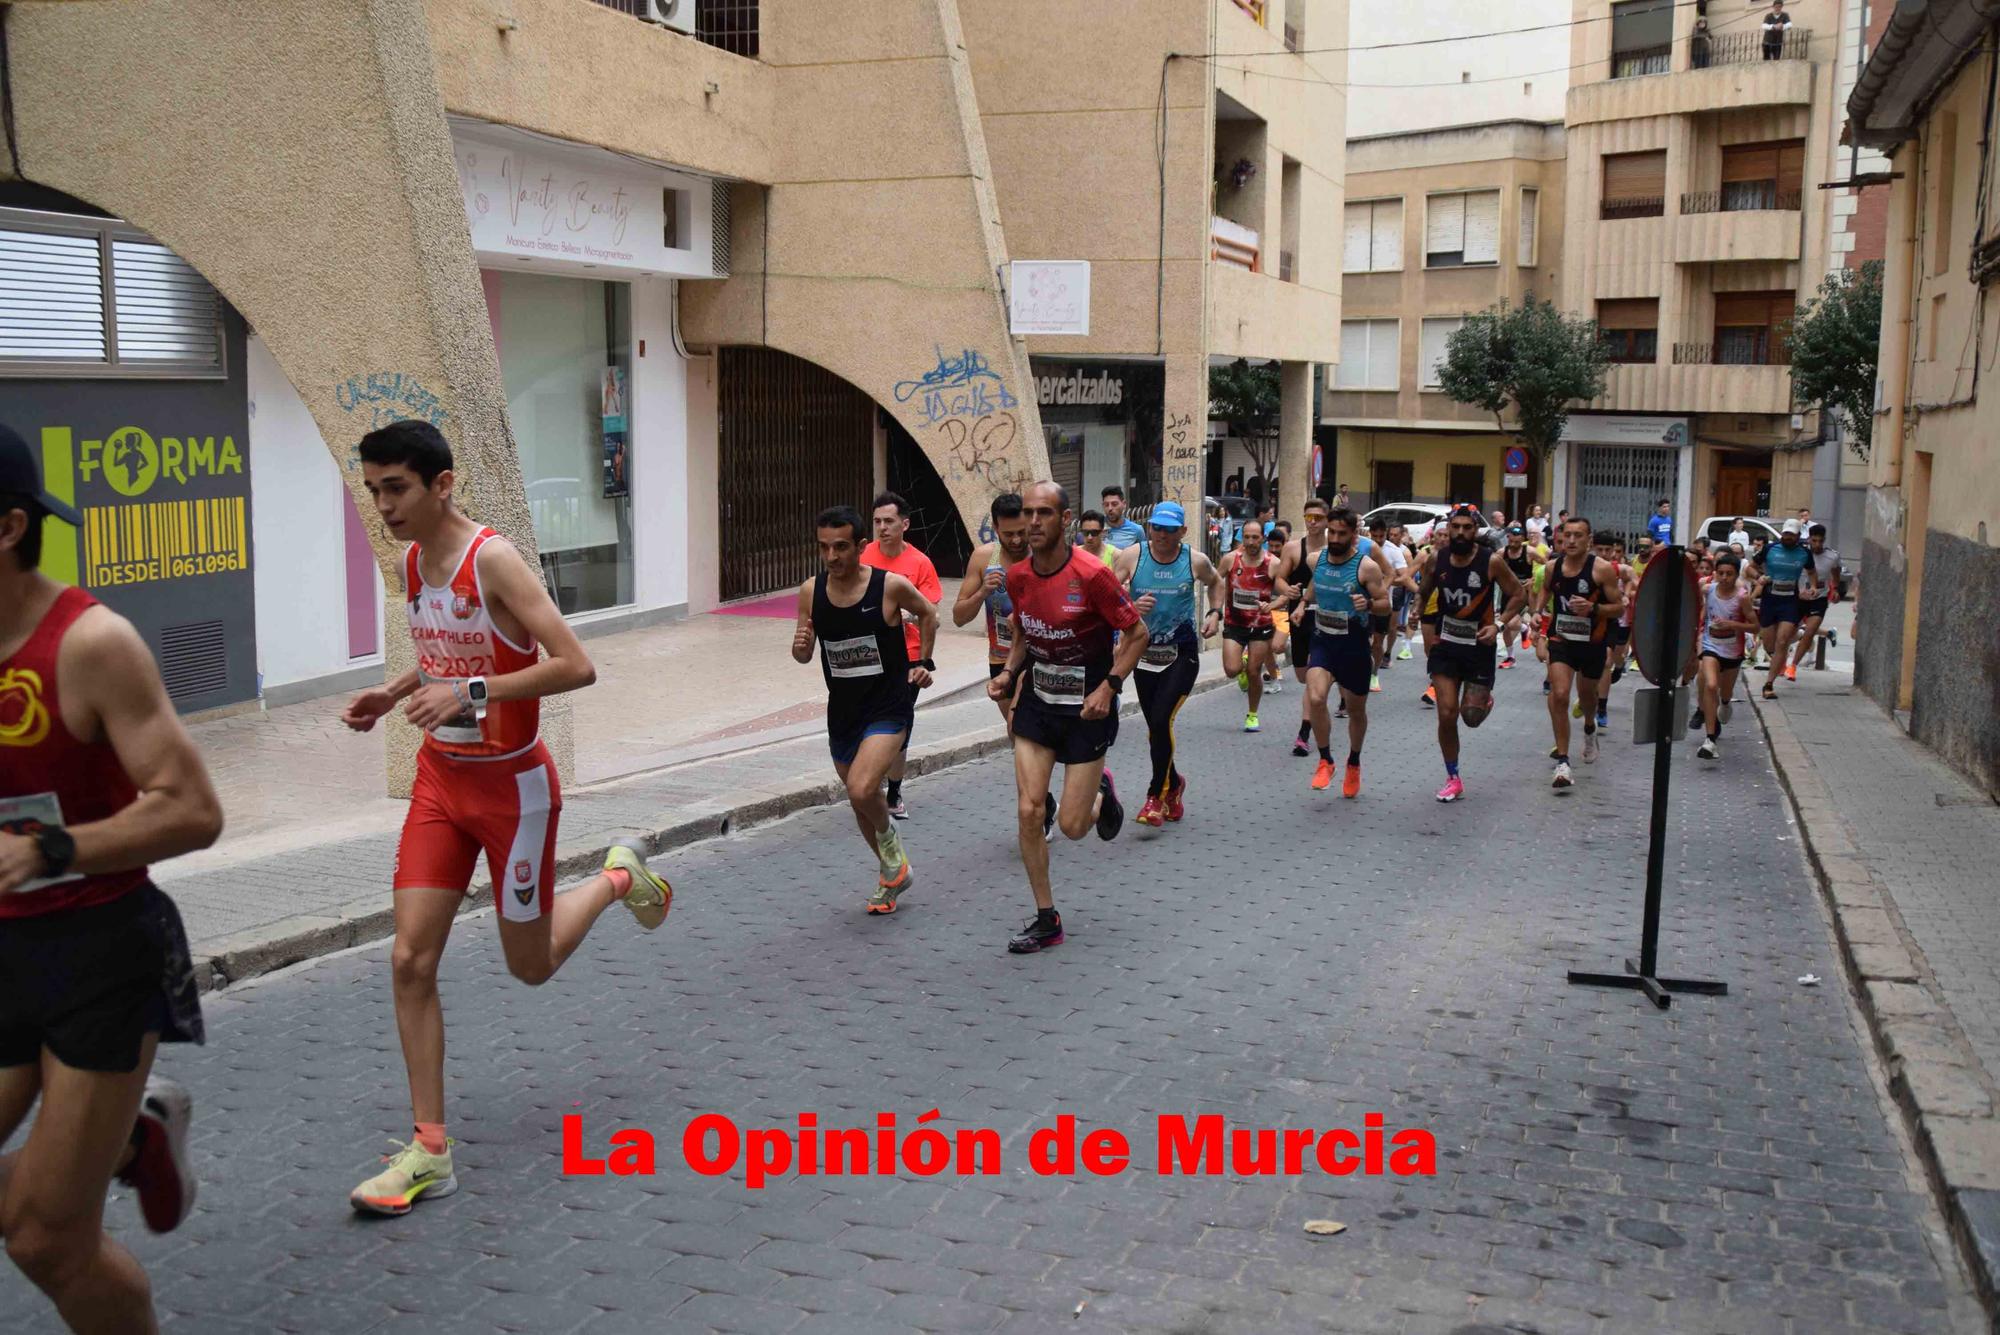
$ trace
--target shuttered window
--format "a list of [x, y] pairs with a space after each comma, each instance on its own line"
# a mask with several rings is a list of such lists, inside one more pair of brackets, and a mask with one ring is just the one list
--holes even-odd
[[1497, 263], [1499, 252], [1499, 192], [1494, 190], [1430, 195], [1426, 201], [1426, 266], [1434, 268]]
[[1420, 387], [1430, 389], [1439, 387], [1439, 369], [1446, 358], [1449, 337], [1464, 326], [1464, 317], [1424, 318], [1421, 328], [1420, 363]]
[[1349, 203], [1345, 211], [1344, 272], [1396, 271], [1401, 269], [1402, 200], [1392, 199]]
[[1377, 320], [1344, 320], [1341, 331], [1341, 358], [1336, 373], [1335, 388], [1342, 389], [1397, 390], [1399, 377], [1399, 321], [1392, 319]]
[[1607, 300], [1598, 302], [1597, 321], [1601, 340], [1611, 361], [1621, 363], [1654, 363], [1657, 358], [1658, 298]]
[[1520, 192], [1520, 205], [1517, 264], [1524, 267], [1533, 267], [1537, 262], [1537, 244], [1539, 191], [1534, 188], [1523, 188]]
[[1714, 360], [1720, 364], [1786, 364], [1789, 359], [1789, 325], [1796, 313], [1796, 293], [1786, 291], [1742, 293], [1720, 293], [1715, 295], [1715, 337]]
[[1724, 147], [1722, 152], [1721, 183], [1721, 208], [1726, 211], [1765, 209], [1798, 209], [1801, 205], [1804, 144], [1802, 139], [1782, 142]]
[[1661, 216], [1664, 211], [1666, 150], [1654, 150], [1645, 152], [1604, 155], [1603, 160], [1603, 191], [1601, 215], [1604, 219]]
[[116, 221], [0, 208], [0, 370], [11, 374], [220, 378], [224, 373], [219, 297], [211, 285], [169, 249]]

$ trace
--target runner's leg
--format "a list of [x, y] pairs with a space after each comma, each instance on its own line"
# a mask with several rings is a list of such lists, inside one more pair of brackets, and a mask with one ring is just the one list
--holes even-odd
[[884, 777], [892, 772], [894, 762], [902, 756], [901, 745], [904, 733], [900, 731], [893, 734], [879, 734], [863, 737], [850, 764], [835, 764], [836, 773], [845, 785], [850, 805], [860, 831], [871, 852], [879, 854], [877, 833], [891, 828], [887, 800], [883, 791]]
[[1307, 705], [1315, 744], [1324, 753], [1330, 745], [1331, 721], [1328, 702], [1334, 679], [1330, 670], [1318, 667], [1309, 669], [1307, 681]]
[[1436, 694], [1437, 732], [1441, 755], [1451, 776], [1456, 777], [1460, 751], [1459, 745], [1458, 722], [1460, 703], [1460, 683], [1457, 678], [1440, 674], [1431, 678]]
[[1491, 690], [1482, 684], [1472, 683], [1463, 686], [1460, 712], [1467, 727], [1478, 728], [1491, 712], [1493, 701]]
[[437, 988], [437, 971], [451, 927], [463, 898], [463, 891], [445, 888], [407, 888], [394, 891], [394, 941], [391, 955], [393, 1000], [398, 1031], [405, 1062], [415, 1123], [440, 1124], [444, 1122], [443, 1068], [445, 1040], [441, 1006]]
[[1264, 692], [1264, 674], [1268, 666], [1271, 642], [1267, 640], [1253, 642], [1247, 646], [1249, 684], [1247, 712], [1254, 715], [1258, 713], [1261, 699]]
[[1551, 659], [1548, 665], [1548, 676], [1550, 691], [1546, 699], [1551, 721], [1555, 754], [1559, 757], [1568, 755], [1570, 748], [1570, 696], [1576, 681], [1576, 674], [1568, 663]]
[[1017, 783], [1017, 819], [1019, 847], [1033, 897], [1039, 909], [1053, 909], [1053, 902], [1050, 882], [1048, 844], [1044, 834], [1045, 805], [1055, 764], [1055, 755], [1051, 749], [1016, 736], [1013, 746]]

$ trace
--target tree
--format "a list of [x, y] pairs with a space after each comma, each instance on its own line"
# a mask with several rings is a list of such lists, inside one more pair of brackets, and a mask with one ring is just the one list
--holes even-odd
[[1505, 302], [1471, 316], [1450, 336], [1438, 380], [1450, 398], [1491, 412], [1502, 431], [1509, 430], [1502, 414], [1511, 406], [1517, 422], [1513, 430], [1544, 462], [1562, 435], [1571, 402], [1596, 398], [1603, 393], [1607, 360], [1594, 321], [1564, 316], [1552, 303], [1530, 300], [1513, 309]]
[[1210, 368], [1210, 415], [1228, 422], [1229, 435], [1241, 440], [1252, 456], [1259, 474], [1268, 481], [1274, 477], [1277, 464], [1277, 426], [1280, 407], [1280, 375], [1276, 363], [1252, 364], [1240, 358], [1231, 363]]
[[1862, 459], [1868, 456], [1872, 434], [1882, 298], [1882, 261], [1868, 261], [1859, 271], [1842, 268], [1826, 275], [1816, 295], [1791, 323], [1789, 340], [1795, 400], [1802, 405], [1838, 409], [1850, 426], [1852, 447]]

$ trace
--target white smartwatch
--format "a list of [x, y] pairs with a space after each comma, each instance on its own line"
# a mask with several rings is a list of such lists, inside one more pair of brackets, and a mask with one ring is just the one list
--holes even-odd
[[486, 679], [482, 676], [467, 678], [466, 685], [467, 692], [475, 718], [481, 719], [485, 717], [489, 703]]

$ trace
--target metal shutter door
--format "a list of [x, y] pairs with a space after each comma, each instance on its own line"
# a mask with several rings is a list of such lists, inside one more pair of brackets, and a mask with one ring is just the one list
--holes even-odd
[[1499, 191], [1471, 193], [1465, 197], [1465, 230], [1464, 259], [1467, 264], [1499, 262]]
[[1367, 321], [1344, 320], [1341, 327], [1340, 353], [1335, 382], [1336, 388], [1351, 389], [1360, 387], [1365, 383], [1367, 370]]
[[108, 361], [99, 245], [96, 235], [78, 236], [0, 228], [0, 359], [82, 361]]
[[1645, 152], [1606, 155], [1603, 159], [1604, 176], [1603, 197], [1608, 202], [1663, 198], [1664, 194], [1666, 163], [1665, 149]]

